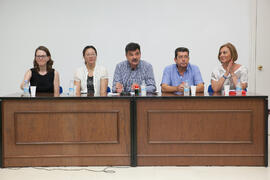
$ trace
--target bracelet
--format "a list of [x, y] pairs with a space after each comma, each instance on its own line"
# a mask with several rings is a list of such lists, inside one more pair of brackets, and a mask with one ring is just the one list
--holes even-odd
[[222, 76], [225, 80], [228, 79], [228, 77], [224, 75]]

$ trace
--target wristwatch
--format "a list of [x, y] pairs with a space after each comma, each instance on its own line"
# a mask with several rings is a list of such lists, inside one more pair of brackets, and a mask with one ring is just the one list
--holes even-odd
[[223, 77], [225, 80], [229, 78], [228, 77], [224, 75], [223, 76]]

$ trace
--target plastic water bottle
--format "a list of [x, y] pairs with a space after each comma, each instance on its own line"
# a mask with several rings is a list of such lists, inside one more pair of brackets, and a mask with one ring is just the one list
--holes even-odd
[[69, 89], [69, 96], [74, 96], [74, 81], [72, 80], [70, 80]]
[[236, 85], [236, 95], [242, 95], [242, 89], [240, 79], [238, 79], [238, 81]]
[[76, 95], [77, 87], [74, 83], [74, 93], [73, 93], [75, 97]]
[[142, 81], [141, 88], [141, 94], [142, 96], [146, 96], [146, 86], [145, 81]]
[[189, 91], [190, 93], [189, 87], [187, 79], [184, 84], [184, 96], [189, 96]]
[[29, 83], [26, 79], [24, 82], [23, 88], [24, 94], [24, 96], [29, 96], [30, 95], [29, 92]]

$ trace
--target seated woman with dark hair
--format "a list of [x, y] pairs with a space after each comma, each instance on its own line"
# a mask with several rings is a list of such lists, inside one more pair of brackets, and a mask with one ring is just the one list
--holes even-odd
[[248, 84], [248, 70], [245, 66], [238, 64], [235, 63], [238, 58], [238, 56], [235, 46], [230, 43], [226, 43], [220, 47], [218, 55], [218, 58], [221, 64], [221, 66], [216, 68], [212, 73], [211, 76], [211, 83], [213, 91], [216, 92], [220, 91], [224, 89], [224, 85], [230, 85], [230, 90], [236, 89], [237, 84], [239, 80], [243, 89], [246, 89]]
[[86, 46], [83, 50], [82, 55], [83, 53], [84, 63], [85, 65], [77, 69], [74, 76], [76, 88], [76, 95], [81, 95], [81, 93], [86, 93], [90, 95], [105, 96], [107, 95], [108, 77], [108, 73], [106, 68], [102, 66], [99, 66], [96, 64], [97, 60], [97, 51], [95, 47], [93, 46]]
[[33, 63], [34, 67], [26, 72], [23, 82], [21, 84], [21, 89], [23, 89], [23, 86], [25, 81], [29, 82], [30, 80], [30, 85], [32, 86], [36, 86], [36, 92], [47, 93], [54, 93], [54, 96], [59, 96], [59, 75], [57, 71], [56, 71], [52, 68], [53, 62], [52, 58], [51, 60], [51, 55], [49, 51], [46, 47], [42, 46], [39, 46], [35, 51], [35, 55]]

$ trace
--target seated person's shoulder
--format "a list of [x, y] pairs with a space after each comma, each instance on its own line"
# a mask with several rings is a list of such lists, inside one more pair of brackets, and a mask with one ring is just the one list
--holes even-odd
[[99, 73], [103, 75], [107, 74], [107, 68], [104, 66], [98, 65], [100, 66], [97, 66], [96, 72]]
[[194, 64], [190, 64], [190, 67], [193, 69], [199, 69], [199, 66]]
[[117, 66], [121, 66], [119, 67], [123, 66], [127, 66], [128, 61], [124, 60], [126, 61], [122, 61], [117, 64]]
[[102, 71], [107, 70], [105, 66], [99, 65], [98, 64], [97, 69]]
[[176, 66], [176, 64], [170, 64], [172, 65], [167, 65], [164, 69], [164, 71], [172, 71], [173, 69], [177, 69]]
[[82, 66], [80, 67], [79, 67], [75, 69], [75, 73], [74, 74], [76, 78], [82, 79], [85, 73], [86, 73], [86, 69]]
[[36, 68], [32, 68], [27, 71], [28, 72], [32, 72], [30, 73], [34, 72], [32, 73], [38, 73], [37, 69]]
[[190, 66], [192, 70], [192, 71], [196, 72], [200, 72], [200, 70], [199, 66], [195, 65], [191, 64], [193, 65], [190, 65]]
[[59, 75], [58, 70], [57, 72], [54, 68], [53, 70], [55, 74]]
[[248, 68], [246, 66], [242, 65], [241, 64], [239, 68], [244, 71], [248, 71]]
[[212, 74], [223, 74], [224, 73], [224, 69], [220, 67], [215, 67], [214, 69], [213, 67]]
[[47, 72], [49, 73], [47, 74], [51, 74], [58, 75], [58, 72], [54, 69], [53, 68]]
[[126, 68], [127, 70], [127, 62], [125, 61], [121, 61], [123, 62], [118, 62], [120, 63], [116, 64], [115, 68], [115, 72], [121, 72], [125, 70]]
[[148, 62], [144, 60], [140, 60], [143, 66], [150, 67], [152, 67], [152, 65]]

